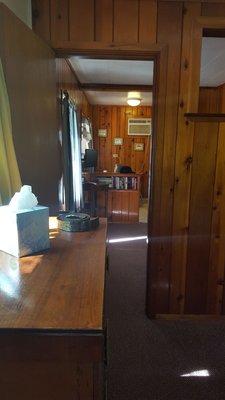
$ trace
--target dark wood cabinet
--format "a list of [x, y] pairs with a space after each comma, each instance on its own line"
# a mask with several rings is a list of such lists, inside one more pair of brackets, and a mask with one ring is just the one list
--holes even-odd
[[10, 400], [14, 399], [23, 400], [80, 400], [103, 399], [105, 383], [105, 348], [106, 342], [104, 317], [103, 319], [106, 246], [106, 220], [102, 218], [100, 226], [96, 231], [81, 233], [60, 232], [56, 229], [50, 230], [51, 249], [44, 254], [18, 259], [4, 253], [0, 253], [0, 400]]

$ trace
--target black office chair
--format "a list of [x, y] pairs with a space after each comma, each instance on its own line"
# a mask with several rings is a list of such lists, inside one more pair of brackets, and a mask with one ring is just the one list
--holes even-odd
[[83, 211], [93, 217], [97, 216], [97, 215], [99, 211], [98, 204], [98, 200], [97, 202], [98, 197], [97, 193], [100, 191], [104, 192], [105, 197], [104, 204], [104, 212], [106, 219], [108, 215], [108, 185], [102, 185], [95, 182], [92, 182], [87, 181], [83, 182], [84, 203], [84, 209]]
[[125, 174], [134, 173], [134, 172], [130, 166], [124, 165], [118, 165], [117, 170], [116, 172], [118, 173]]
[[84, 212], [89, 214], [92, 218], [93, 217], [97, 216], [97, 193], [98, 187], [97, 183], [93, 182], [83, 182], [84, 203]]

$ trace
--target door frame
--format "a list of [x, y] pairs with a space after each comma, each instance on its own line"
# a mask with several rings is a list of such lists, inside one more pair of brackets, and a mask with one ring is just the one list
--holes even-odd
[[[55, 49], [57, 58], [67, 58], [75, 55], [84, 58], [113, 59], [154, 61], [153, 101], [152, 110], [152, 144], [149, 169], [149, 185], [148, 208], [148, 215], [152, 217], [148, 219], [148, 238], [146, 284], [146, 291], [149, 291], [149, 283], [151, 279], [151, 262], [152, 254], [158, 251], [156, 246], [150, 242], [150, 237], [155, 236], [159, 236], [160, 218], [160, 205], [162, 185], [161, 186], [162, 179], [164, 132], [166, 103], [168, 58], [168, 45], [160, 44], [149, 44], [144, 46], [138, 45], [127, 45], [112, 43], [94, 42], [78, 42], [74, 48], [67, 42], [63, 42]], [[146, 309], [147, 315], [149, 310], [148, 297], [146, 295]]]

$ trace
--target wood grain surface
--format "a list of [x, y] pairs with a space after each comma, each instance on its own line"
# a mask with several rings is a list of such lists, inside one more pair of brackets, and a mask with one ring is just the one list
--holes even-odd
[[79, 233], [68, 233], [54, 229], [50, 229], [51, 246], [50, 250], [42, 254], [30, 256], [18, 259], [2, 252], [0, 254], [0, 328], [12, 328], [21, 329], [25, 328], [36, 329], [83, 330], [103, 330], [103, 305], [105, 272], [106, 220], [102, 219], [99, 228], [94, 231]]

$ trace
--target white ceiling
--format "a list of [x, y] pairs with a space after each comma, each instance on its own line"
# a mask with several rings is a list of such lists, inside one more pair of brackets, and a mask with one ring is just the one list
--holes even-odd
[[[153, 73], [154, 63], [151, 61], [124, 60], [82, 59], [74, 56], [70, 58], [71, 64], [78, 78], [81, 83], [120, 84], [128, 84], [153, 85]], [[204, 37], [202, 43], [201, 65], [200, 84], [202, 86], [217, 87], [225, 82], [225, 38], [216, 38]], [[126, 105], [127, 92], [85, 91], [88, 99], [91, 104], [112, 105]], [[141, 92], [142, 105], [152, 105], [152, 94], [149, 92]]]
[[78, 78], [81, 83], [94, 83], [117, 84], [138, 84], [151, 85], [153, 81], [153, 69], [154, 63], [151, 61], [115, 60], [89, 59], [80, 59], [77, 57], [71, 57], [70, 60], [72, 67], [73, 67]]
[[200, 85], [202, 86], [215, 87], [220, 85], [225, 82], [225, 38], [220, 38], [204, 37], [202, 43], [201, 66]]
[[[97, 91], [85, 91], [85, 93], [87, 97], [90, 104], [107, 105], [127, 105], [126, 101], [127, 97], [127, 92]], [[150, 92], [141, 92], [141, 99], [142, 97], [141, 105], [144, 106], [148, 106], [152, 105], [152, 93]]]
[[[117, 84], [128, 84], [152, 85], [153, 81], [153, 71], [154, 63], [151, 61], [115, 60], [89, 59], [81, 59], [77, 57], [71, 57], [70, 61], [80, 82], [83, 83]], [[99, 91], [85, 91], [86, 96], [91, 104], [108, 105], [126, 105], [127, 92]], [[140, 92], [142, 100], [141, 105], [152, 105], [152, 94], [149, 92]]]

